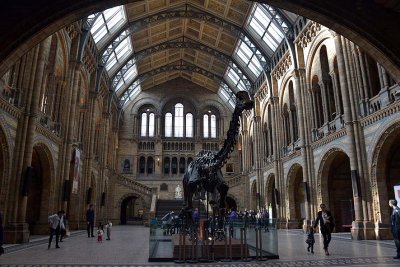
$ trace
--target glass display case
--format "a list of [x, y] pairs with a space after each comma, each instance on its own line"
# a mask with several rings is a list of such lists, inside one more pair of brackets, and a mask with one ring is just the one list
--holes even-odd
[[228, 220], [218, 227], [218, 223], [211, 218], [207, 219], [201, 217], [199, 221], [190, 224], [184, 223], [179, 219], [170, 221], [164, 221], [153, 218], [150, 224], [149, 257], [149, 261], [201, 262], [222, 261], [230, 261], [234, 260], [245, 261], [254, 259], [258, 260], [267, 259], [275, 259], [279, 258], [278, 251], [278, 241], [276, 225], [276, 219], [267, 219], [254, 222], [239, 218], [229, 222]]

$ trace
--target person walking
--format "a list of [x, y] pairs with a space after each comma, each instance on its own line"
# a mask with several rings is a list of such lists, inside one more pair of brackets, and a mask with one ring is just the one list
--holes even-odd
[[86, 212], [87, 230], [88, 238], [90, 237], [94, 237], [94, 232], [93, 234], [94, 228], [95, 213], [94, 209], [93, 204], [90, 204], [89, 207]]
[[393, 199], [389, 200], [389, 205], [392, 209], [391, 224], [391, 229], [395, 244], [397, 253], [395, 257], [392, 258], [396, 259], [400, 259], [400, 209], [397, 205], [397, 200]]
[[331, 240], [331, 233], [333, 226], [333, 218], [330, 211], [327, 210], [325, 204], [320, 204], [321, 211], [318, 212], [316, 220], [314, 224], [314, 229], [316, 228], [319, 223], [320, 227], [320, 231], [323, 236], [324, 242], [324, 247], [325, 255], [329, 256], [330, 255], [328, 249], [329, 244]]
[[66, 228], [65, 215], [63, 215], [60, 219], [60, 237], [59, 242], [63, 242], [63, 239], [66, 233]]
[[314, 229], [311, 225], [306, 228], [308, 228], [307, 231], [307, 237], [306, 242], [308, 245], [307, 250], [309, 253], [311, 248], [311, 253], [314, 253], [314, 245], [315, 241], [314, 234]]
[[60, 222], [61, 218], [65, 213], [62, 209], [55, 214], [49, 216], [48, 219], [50, 226], [50, 234], [48, 246], [48, 249], [50, 249], [51, 244], [54, 234], [56, 237], [56, 248], [60, 248], [58, 244], [59, 240], [60, 230], [61, 229]]

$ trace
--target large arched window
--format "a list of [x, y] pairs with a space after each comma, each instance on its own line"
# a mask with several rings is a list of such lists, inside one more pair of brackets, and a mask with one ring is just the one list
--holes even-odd
[[146, 136], [147, 130], [147, 115], [146, 113], [142, 113], [141, 120], [141, 136], [144, 137]]
[[183, 137], [184, 122], [184, 118], [183, 111], [184, 113], [183, 106], [181, 103], [177, 103], [175, 106], [175, 118], [174, 133], [174, 137]]
[[211, 115], [211, 122], [210, 125], [211, 123], [210, 127], [211, 133], [211, 138], [216, 138], [216, 117], [215, 115]]
[[186, 116], [186, 137], [191, 138], [193, 137], [193, 115], [191, 113], [187, 113]]
[[[203, 117], [203, 137], [206, 138], [216, 138], [217, 136], [217, 119], [216, 115], [212, 114], [208, 115], [209, 114], [204, 114]], [[207, 111], [210, 113], [211, 113], [211, 111]]]
[[171, 113], [167, 113], [165, 116], [165, 137], [172, 137], [172, 115]]
[[209, 117], [206, 113], [203, 117], [203, 136], [204, 138], [208, 138], [209, 136]]
[[149, 119], [148, 136], [150, 137], [154, 137], [155, 125], [155, 117], [154, 113], [150, 113], [149, 115]]

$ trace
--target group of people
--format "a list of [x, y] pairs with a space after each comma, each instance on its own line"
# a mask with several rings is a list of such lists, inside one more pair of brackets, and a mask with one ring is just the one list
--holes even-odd
[[[94, 234], [95, 213], [93, 204], [90, 204], [89, 207], [86, 212], [87, 229], [87, 233], [89, 239], [91, 237], [95, 237]], [[103, 242], [104, 228], [106, 228], [106, 232], [107, 236], [106, 240], [111, 240], [111, 233], [112, 223], [113, 222], [109, 221], [105, 224], [104, 224], [100, 222], [98, 223], [97, 232], [97, 241], [99, 242]]]
[[[315, 240], [314, 235], [315, 229], [319, 223], [321, 233], [323, 237], [323, 248], [327, 256], [330, 255], [328, 249], [329, 244], [331, 240], [331, 233], [334, 227], [334, 220], [330, 211], [327, 210], [325, 203], [320, 205], [321, 210], [318, 212], [317, 217], [313, 226], [309, 226], [307, 232], [307, 237], [306, 242], [308, 245], [306, 250], [313, 252]], [[393, 199], [388, 201], [391, 209], [392, 207], [391, 222], [391, 229], [394, 240], [396, 247], [396, 256], [392, 257], [395, 259], [400, 259], [400, 209], [397, 205], [397, 200]]]
[[[61, 210], [54, 214], [49, 216], [48, 219], [50, 231], [50, 235], [48, 245], [48, 249], [50, 249], [53, 238], [55, 235], [55, 248], [60, 248], [59, 242], [63, 242], [63, 239], [66, 233], [66, 228], [65, 211]], [[95, 213], [93, 204], [90, 204], [86, 212], [87, 230], [88, 237], [94, 237], [94, 231]], [[107, 236], [106, 240], [111, 240], [111, 233], [112, 223], [113, 222], [109, 221], [105, 224], [101, 223], [98, 224], [97, 235], [97, 239], [99, 243], [103, 240], [104, 228], [105, 226]], [[0, 221], [1, 223], [1, 216]]]
[[334, 220], [330, 211], [326, 209], [326, 205], [321, 203], [320, 208], [321, 209], [317, 214], [317, 216], [315, 221], [313, 225], [308, 226], [306, 243], [308, 244], [307, 249], [308, 252], [314, 253], [314, 246], [315, 240], [314, 236], [315, 230], [318, 225], [320, 226], [320, 231], [323, 237], [323, 247], [325, 254], [325, 255], [329, 256], [330, 255], [328, 250], [329, 244], [331, 240], [331, 232], [332, 232], [335, 225], [334, 224]]

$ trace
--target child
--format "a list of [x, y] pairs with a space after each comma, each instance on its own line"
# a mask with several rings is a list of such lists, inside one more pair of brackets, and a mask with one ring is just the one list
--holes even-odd
[[112, 226], [112, 222], [110, 221], [108, 221], [107, 225], [106, 223], [106, 227], [107, 239], [105, 240], [110, 240], [111, 230]]
[[98, 227], [97, 234], [97, 240], [98, 242], [102, 242], [103, 238], [103, 232], [104, 234], [103, 230], [103, 226], [100, 222]]
[[315, 253], [313, 252], [314, 242], [315, 244], [314, 234], [314, 228], [312, 226], [308, 226], [307, 234], [307, 238], [306, 242], [308, 245], [307, 250], [309, 253], [311, 248], [311, 253]]

